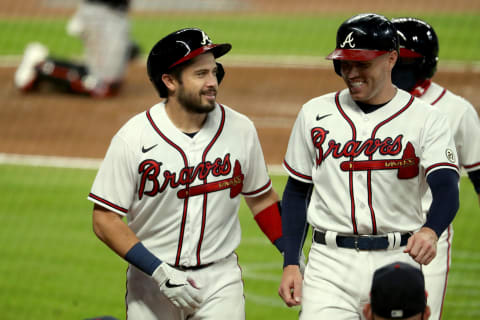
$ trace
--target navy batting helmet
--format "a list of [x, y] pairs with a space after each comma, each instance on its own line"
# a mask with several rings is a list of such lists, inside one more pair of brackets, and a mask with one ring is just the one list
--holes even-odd
[[[221, 44], [214, 44], [205, 32], [197, 28], [185, 28], [174, 32], [164, 37], [155, 44], [148, 55], [147, 64], [147, 69], [148, 75], [161, 97], [166, 99], [168, 91], [162, 80], [162, 75], [171, 72], [175, 68], [185, 63], [199, 55], [208, 52], [212, 52], [215, 58], [219, 58], [231, 50], [231, 44], [227, 43]], [[224, 73], [222, 65], [217, 63], [218, 70], [217, 75], [218, 84], [223, 79]]]
[[410, 91], [417, 82], [431, 78], [435, 74], [438, 60], [439, 45], [437, 36], [433, 28], [427, 22], [414, 18], [397, 18], [391, 20], [396, 28], [399, 36], [400, 46], [400, 58], [393, 70], [392, 75], [392, 79], [395, 85], [405, 90]]
[[375, 58], [389, 52], [394, 51], [398, 52], [399, 48], [398, 36], [394, 26], [387, 18], [381, 15], [371, 13], [355, 15], [342, 23], [337, 32], [336, 41], [336, 49], [326, 57], [328, 60], [333, 60], [335, 71], [340, 76], [340, 65], [338, 60], [367, 61]]

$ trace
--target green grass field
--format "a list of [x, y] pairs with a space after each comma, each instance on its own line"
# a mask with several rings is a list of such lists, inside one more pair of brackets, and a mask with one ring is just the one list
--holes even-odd
[[[96, 238], [91, 229], [91, 215], [92, 205], [86, 198], [95, 175], [94, 170], [83, 170], [0, 165], [0, 219], [3, 227], [0, 236], [1, 249], [0, 276], [0, 320], [53, 319], [80, 319], [108, 314], [123, 319], [125, 312], [124, 304], [126, 263], [118, 257]], [[232, 54], [273, 56], [282, 55], [324, 57], [334, 48], [336, 30], [341, 22], [352, 14], [315, 16], [311, 15], [276, 16], [259, 14], [243, 15], [159, 15], [155, 17], [134, 17], [132, 21], [133, 36], [147, 52], [158, 39], [179, 28], [190, 26], [202, 27], [217, 42], [229, 42], [233, 44]], [[454, 223], [455, 233], [453, 248], [453, 261], [443, 319], [480, 319], [480, 250], [474, 237], [480, 233], [480, 212], [478, 200], [468, 179], [463, 177], [461, 191], [461, 208]], [[243, 232], [243, 240], [237, 252], [243, 269], [248, 320], [273, 319], [296, 319], [298, 310], [285, 307], [276, 293], [281, 275], [281, 257], [260, 231], [243, 202], [240, 215]], [[67, 35], [65, 31], [66, 18], [50, 19], [21, 19], [0, 17], [0, 57], [8, 55], [20, 56], [26, 44], [32, 41], [39, 41], [48, 46], [52, 54], [62, 57], [79, 56], [82, 50], [80, 41]], [[433, 25], [440, 39], [440, 60], [480, 61], [480, 33], [473, 31], [480, 30], [480, 13], [426, 15], [411, 13], [382, 13], [389, 17], [413, 15], [424, 19]], [[273, 176], [274, 186], [281, 194], [286, 176]]]
[[[323, 58], [334, 48], [336, 31], [339, 25], [354, 13], [345, 14], [276, 16], [263, 14], [209, 15], [160, 15], [153, 17], [133, 17], [132, 22], [132, 35], [147, 52], [162, 36], [181, 28], [197, 26], [205, 30], [215, 42], [229, 42], [233, 44], [232, 54], [247, 55], [262, 55], [317, 56]], [[68, 36], [65, 31], [66, 18], [50, 19], [38, 19], [0, 18], [0, 55], [21, 55], [26, 44], [32, 41], [40, 41], [50, 48], [52, 53], [59, 56], [78, 56], [82, 49], [81, 42], [77, 39]], [[480, 29], [480, 13], [446, 14], [420, 14], [413, 12], [407, 13], [382, 13], [389, 17], [414, 16], [424, 19], [433, 25], [440, 40], [440, 56], [441, 60], [480, 61], [480, 33], [471, 31]]]
[[[0, 219], [2, 226], [0, 237], [1, 248], [0, 279], [0, 318], [4, 320], [43, 319], [80, 319], [103, 315], [110, 315], [123, 319], [125, 314], [124, 304], [126, 263], [118, 257], [96, 238], [91, 229], [91, 215], [92, 205], [86, 198], [95, 175], [95, 170], [86, 170], [0, 165]], [[298, 309], [287, 309], [276, 294], [281, 275], [281, 256], [260, 231], [243, 202], [239, 216], [243, 231], [242, 243], [237, 251], [242, 268], [245, 287], [247, 320], [272, 319], [280, 320], [297, 318]], [[451, 270], [444, 319], [478, 319], [480, 315], [480, 252], [475, 237], [480, 231], [480, 213], [478, 200], [468, 179], [462, 177], [461, 194], [461, 208], [456, 217], [453, 256], [453, 266]], [[281, 193], [287, 176], [273, 176], [274, 187]]]

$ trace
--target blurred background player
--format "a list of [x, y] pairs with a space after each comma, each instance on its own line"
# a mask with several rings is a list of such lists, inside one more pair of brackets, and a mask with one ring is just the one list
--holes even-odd
[[380, 268], [374, 272], [370, 296], [370, 302], [364, 306], [363, 314], [367, 320], [400, 319], [422, 320], [429, 319], [430, 309], [427, 305], [427, 293], [425, 290], [425, 280], [421, 270], [405, 263], [399, 262], [395, 262]]
[[[480, 146], [475, 137], [480, 137], [480, 124], [478, 116], [474, 108], [468, 101], [444, 88], [431, 80], [436, 71], [439, 48], [438, 38], [432, 26], [421, 20], [413, 18], [400, 18], [391, 20], [398, 31], [400, 48], [400, 56], [392, 73], [393, 83], [398, 87], [407, 91], [446, 114], [453, 134], [459, 161], [459, 165], [467, 171], [477, 193], [480, 198]], [[452, 224], [442, 234], [438, 242], [436, 258], [428, 265], [423, 268], [426, 279], [426, 284], [429, 295], [429, 304], [432, 310], [432, 319], [440, 319], [446, 290], [448, 273], [451, 263], [451, 248], [453, 233]], [[422, 205], [426, 215], [432, 199], [430, 191], [425, 196]]]
[[49, 56], [48, 48], [37, 42], [31, 43], [26, 47], [22, 61], [15, 74], [14, 81], [16, 87], [25, 92], [35, 89], [41, 82], [50, 83], [55, 89], [72, 93], [101, 97], [108, 97], [116, 94], [123, 80], [128, 62], [139, 55], [139, 47], [131, 41], [128, 13], [130, 5], [130, 0], [82, 0], [67, 26], [67, 31], [70, 35], [80, 37], [84, 46], [85, 63], [78, 63]]

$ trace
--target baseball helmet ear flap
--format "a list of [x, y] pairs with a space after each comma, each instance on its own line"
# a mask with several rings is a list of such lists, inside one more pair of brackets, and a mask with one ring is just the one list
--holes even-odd
[[222, 64], [221, 64], [217, 62], [216, 61], [217, 69], [216, 75], [218, 84], [220, 84], [223, 79], [225, 75], [225, 71]]

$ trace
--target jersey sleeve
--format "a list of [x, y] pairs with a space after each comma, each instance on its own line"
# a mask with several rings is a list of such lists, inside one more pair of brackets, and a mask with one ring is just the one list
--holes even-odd
[[435, 110], [429, 113], [430, 116], [426, 120], [422, 146], [422, 161], [426, 176], [437, 169], [445, 168], [454, 170], [459, 174], [458, 158], [452, 133], [446, 116]]
[[480, 121], [478, 115], [472, 105], [468, 104], [469, 108], [467, 108], [460, 121], [457, 132], [455, 134], [455, 141], [459, 158], [459, 163], [467, 172], [480, 170], [480, 145], [477, 140], [480, 135]]
[[134, 189], [136, 185], [135, 178], [134, 155], [128, 147], [127, 143], [118, 135], [114, 135], [105, 157], [98, 171], [90, 192], [88, 196], [89, 200], [116, 213], [123, 215], [127, 214], [133, 200], [134, 193]]
[[244, 179], [242, 191], [242, 195], [246, 197], [254, 197], [262, 194], [271, 189], [272, 183], [268, 174], [267, 168], [263, 153], [256, 129], [251, 122], [251, 128], [246, 141], [246, 170], [244, 173]]
[[313, 143], [309, 143], [310, 134], [307, 131], [305, 120], [305, 110], [303, 107], [295, 121], [289, 140], [287, 150], [283, 165], [286, 170], [291, 177], [306, 183], [312, 183], [312, 174], [314, 154]]

